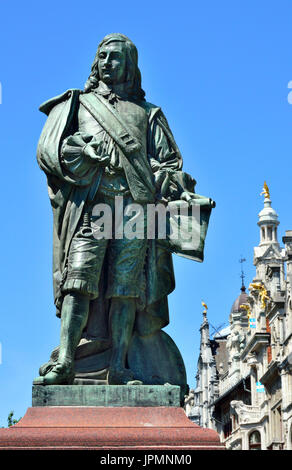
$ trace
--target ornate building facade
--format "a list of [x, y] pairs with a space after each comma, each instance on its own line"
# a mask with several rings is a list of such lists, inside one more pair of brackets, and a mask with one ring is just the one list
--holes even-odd
[[228, 449], [279, 449], [292, 450], [292, 231], [287, 231], [283, 239], [283, 247], [278, 243], [277, 228], [279, 224], [277, 212], [272, 208], [268, 186], [264, 185], [264, 208], [259, 214], [260, 243], [254, 250], [254, 264], [256, 268], [256, 275], [249, 286], [249, 296], [243, 284], [240, 294], [233, 304], [229, 318], [229, 326], [219, 332], [210, 339], [207, 309], [203, 313], [203, 322], [200, 329], [201, 339], [196, 379], [196, 389], [190, 391], [185, 407], [188, 417], [201, 426], [216, 429]]

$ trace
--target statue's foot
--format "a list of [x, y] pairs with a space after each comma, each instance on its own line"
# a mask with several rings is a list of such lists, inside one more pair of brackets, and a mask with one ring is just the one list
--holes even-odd
[[134, 380], [127, 382], [127, 385], [143, 385], [143, 382], [139, 380]]
[[142, 382], [134, 380], [134, 375], [132, 371], [128, 369], [117, 369], [110, 367], [108, 373], [108, 384], [111, 385], [116, 385], [137, 384]]
[[34, 385], [55, 385], [72, 384], [74, 379], [75, 374], [73, 369], [70, 364], [65, 364], [57, 363], [48, 373], [35, 379], [33, 382]]

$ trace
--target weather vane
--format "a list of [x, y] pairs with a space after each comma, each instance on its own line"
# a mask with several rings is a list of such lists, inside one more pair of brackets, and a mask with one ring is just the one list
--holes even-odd
[[242, 288], [245, 287], [244, 284], [245, 275], [243, 269], [243, 264], [246, 260], [245, 258], [241, 257], [242, 258], [238, 261], [241, 263], [241, 274], [240, 276], [242, 280]]

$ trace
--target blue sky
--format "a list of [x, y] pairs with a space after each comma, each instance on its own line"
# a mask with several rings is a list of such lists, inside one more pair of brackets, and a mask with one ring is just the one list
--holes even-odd
[[46, 117], [38, 111], [39, 103], [70, 88], [82, 88], [87, 78], [98, 43], [109, 32], [121, 32], [130, 37], [138, 48], [142, 82], [148, 101], [161, 106], [168, 120], [184, 159], [184, 170], [193, 175], [197, 181], [197, 192], [215, 199], [217, 206], [212, 215], [207, 238], [204, 263], [200, 264], [174, 256], [177, 290], [169, 297], [170, 324], [166, 329], [181, 350], [186, 365], [189, 385], [194, 387], [202, 313], [201, 300], [207, 302], [209, 319], [214, 327], [227, 322], [230, 308], [240, 289], [240, 256], [246, 257], [245, 270], [248, 285], [256, 273], [253, 264], [253, 247], [260, 242], [256, 216], [264, 204], [260, 193], [265, 179], [269, 185], [273, 204], [280, 217], [279, 239], [292, 227], [291, 206], [292, 190], [291, 185], [292, 107], [288, 102], [288, 83], [292, 80], [291, 31], [292, 4], [289, 0], [227, 1], [150, 1], [143, 3], [128, 0], [105, 2], [52, 1], [45, 3], [29, 1], [1, 2], [0, 42], [1, 46], [0, 81], [2, 86], [2, 102], [0, 106], [1, 158], [2, 173], [1, 184], [2, 216], [0, 282], [1, 287], [0, 328], [0, 341], [2, 345], [2, 363], [0, 367], [0, 425], [5, 425], [8, 412], [14, 409], [16, 417], [22, 416], [31, 402], [31, 386], [40, 364], [46, 361], [51, 351], [59, 343], [59, 322], [54, 313], [51, 274], [52, 242], [52, 215], [47, 193], [45, 177], [38, 168], [35, 157], [37, 142]]

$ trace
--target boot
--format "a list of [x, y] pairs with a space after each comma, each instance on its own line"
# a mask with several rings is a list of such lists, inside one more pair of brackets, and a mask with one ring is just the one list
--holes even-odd
[[43, 385], [72, 384], [75, 376], [74, 369], [74, 359], [77, 346], [81, 338], [82, 332], [87, 322], [89, 307], [89, 298], [79, 293], [70, 293], [65, 296], [62, 307], [61, 318], [61, 333], [59, 354], [57, 364], [45, 375], [34, 380], [34, 384]]

